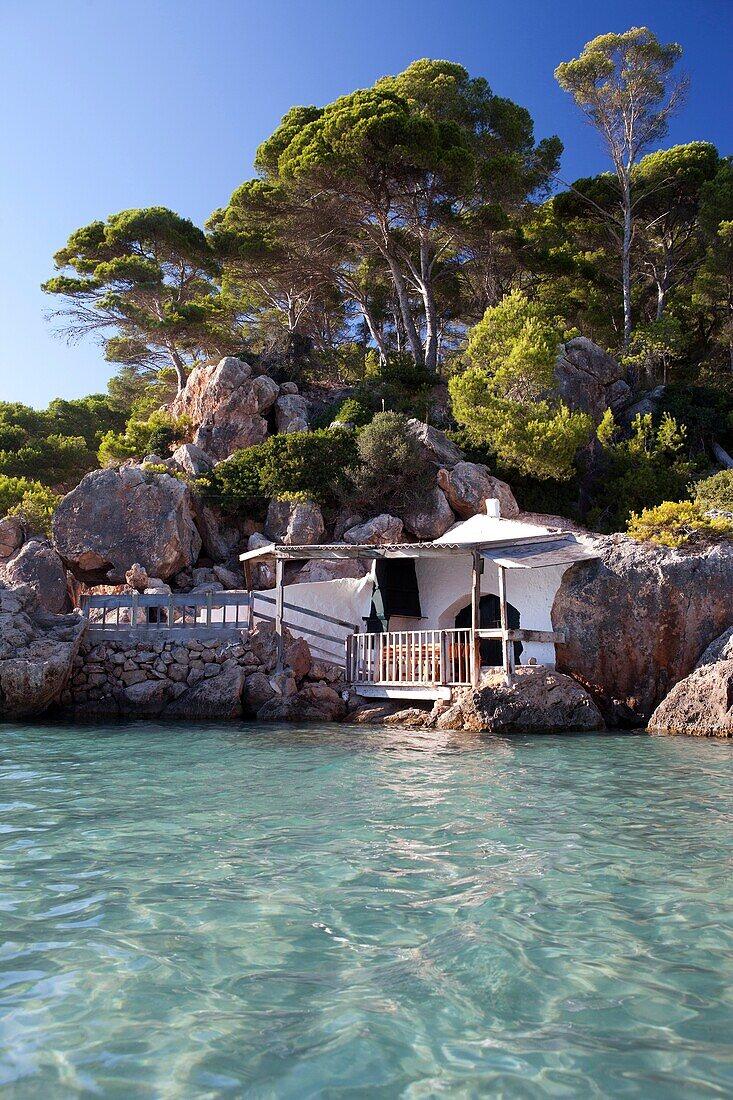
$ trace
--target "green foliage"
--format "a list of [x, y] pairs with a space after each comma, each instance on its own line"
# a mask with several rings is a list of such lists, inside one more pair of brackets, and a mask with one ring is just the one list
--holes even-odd
[[102, 438], [98, 453], [98, 459], [101, 466], [117, 465], [131, 458], [140, 459], [151, 453], [156, 453], [165, 457], [175, 445], [183, 442], [190, 429], [190, 423], [186, 417], [173, 418], [166, 410], [156, 410], [146, 420], [131, 419], [127, 424], [124, 433], [107, 432]]
[[466, 427], [475, 440], [486, 442], [502, 462], [522, 473], [544, 478], [564, 480], [572, 476], [575, 454], [588, 441], [592, 430], [591, 420], [584, 414], [573, 413], [552, 396], [554, 367], [560, 340], [559, 326], [549, 318], [542, 307], [515, 290], [496, 307], [490, 307], [471, 333], [468, 345], [468, 357], [473, 365], [450, 379], [449, 390], [456, 420]]
[[45, 410], [37, 410], [18, 404], [0, 403], [0, 473], [11, 476], [36, 478], [45, 485], [70, 488], [87, 472], [96, 466], [95, 450], [100, 434], [109, 426], [124, 423], [123, 418], [110, 407], [108, 400], [104, 395], [92, 395], [75, 401], [53, 400]]
[[716, 440], [726, 448], [733, 447], [733, 378], [726, 387], [724, 379], [710, 379], [709, 385], [671, 384], [666, 387], [660, 405], [660, 413], [666, 413], [686, 428], [686, 436], [690, 453], [702, 454], [708, 449], [712, 441]]
[[733, 470], [726, 469], [697, 482], [694, 487], [696, 503], [705, 510], [719, 510], [733, 513]]
[[333, 420], [338, 420], [343, 423], [352, 423], [357, 427], [362, 427], [368, 424], [372, 419], [375, 411], [371, 406], [364, 403], [356, 397], [352, 397], [346, 399], [340, 406], [336, 415], [331, 418]]
[[393, 412], [381, 412], [376, 414], [370, 423], [359, 432], [357, 444], [358, 452], [357, 461], [350, 472], [355, 490], [354, 504], [368, 513], [376, 511], [402, 515], [407, 510], [417, 507], [424, 501], [435, 485], [435, 472], [411, 438], [406, 429], [407, 416]]
[[44, 282], [42, 290], [62, 297], [66, 303], [61, 312], [71, 338], [78, 338], [86, 332], [114, 331], [105, 341], [106, 355], [111, 361], [156, 367], [168, 364], [176, 371], [180, 389], [185, 383], [186, 367], [219, 344], [220, 321], [215, 282], [217, 263], [203, 232], [186, 219], [163, 207], [126, 210], [76, 230], [53, 259], [60, 274]]
[[733, 541], [733, 522], [723, 517], [708, 516], [698, 503], [687, 500], [678, 502], [665, 501], [656, 507], [645, 509], [639, 515], [632, 513], [627, 529], [630, 536], [640, 541], [651, 541], [666, 547], [678, 547], [693, 543], [702, 543], [724, 539]]
[[599, 529], [612, 531], [624, 529], [631, 513], [656, 506], [664, 501], [679, 500], [688, 496], [687, 487], [694, 474], [696, 464], [687, 457], [686, 429], [667, 414], [663, 415], [658, 426], [654, 426], [651, 414], [635, 417], [630, 438], [619, 438], [612, 414], [608, 411], [598, 430], [598, 438], [604, 450], [597, 464], [598, 483], [595, 499], [588, 516], [590, 524]]
[[628, 353], [623, 358], [624, 365], [636, 367], [645, 374], [649, 385], [653, 386], [659, 376], [665, 385], [669, 382], [670, 370], [673, 363], [680, 358], [683, 346], [681, 326], [679, 320], [670, 316], [663, 316], [648, 323], [639, 325], [633, 332]]
[[268, 500], [274, 497], [285, 499], [312, 499], [327, 506], [337, 503], [349, 487], [348, 468], [356, 458], [356, 445], [353, 433], [337, 429], [323, 429], [310, 432], [280, 434], [269, 437], [264, 443], [236, 452], [199, 481], [206, 498], [229, 513], [261, 518]]
[[7, 515], [17, 515], [22, 519], [28, 531], [49, 533], [52, 516], [61, 498], [39, 482], [23, 477], [11, 477], [0, 473], [0, 517]]

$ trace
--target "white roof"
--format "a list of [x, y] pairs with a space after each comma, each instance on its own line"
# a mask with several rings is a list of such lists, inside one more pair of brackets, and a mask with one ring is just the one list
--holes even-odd
[[531, 524], [515, 519], [507, 519], [480, 513], [468, 519], [452, 526], [445, 534], [434, 540], [435, 545], [448, 544], [461, 544], [478, 545], [485, 543], [513, 542], [517, 539], [551, 534], [548, 528]]

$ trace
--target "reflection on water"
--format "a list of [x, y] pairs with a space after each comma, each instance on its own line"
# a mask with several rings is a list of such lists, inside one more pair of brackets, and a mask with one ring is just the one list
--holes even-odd
[[141, 724], [103, 729], [5, 728], [0, 756], [0, 1077], [3, 1098], [98, 1096], [119, 1098], [404, 1096], [603, 1097], [719, 1097], [732, 1095], [733, 933], [730, 874], [732, 746], [677, 739], [611, 736], [498, 739], [419, 731], [237, 726], [186, 728]]

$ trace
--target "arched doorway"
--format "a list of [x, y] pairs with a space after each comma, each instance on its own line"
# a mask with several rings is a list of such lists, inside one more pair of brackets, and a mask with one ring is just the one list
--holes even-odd
[[[480, 613], [479, 626], [484, 629], [501, 627], [500, 602], [498, 596], [490, 593], [481, 597], [480, 602]], [[482, 665], [495, 666], [502, 666], [503, 662], [502, 645], [500, 639], [482, 639], [480, 643], [481, 661]], [[472, 627], [472, 612], [471, 605], [469, 604], [456, 614], [455, 627]], [[520, 613], [512, 604], [507, 603], [507, 621], [509, 629], [518, 629], [520, 625]], [[515, 664], [519, 664], [523, 647], [521, 642], [514, 642], [514, 649]]]

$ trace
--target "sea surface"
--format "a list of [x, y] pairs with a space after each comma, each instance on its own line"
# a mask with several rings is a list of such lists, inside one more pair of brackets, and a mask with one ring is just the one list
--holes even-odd
[[364, 728], [142, 724], [103, 727], [7, 726], [0, 728], [0, 1095], [3, 1100], [111, 1097], [122, 1100], [212, 1098], [623, 1098], [733, 1097], [733, 744], [637, 735], [547, 736], [507, 739]]

